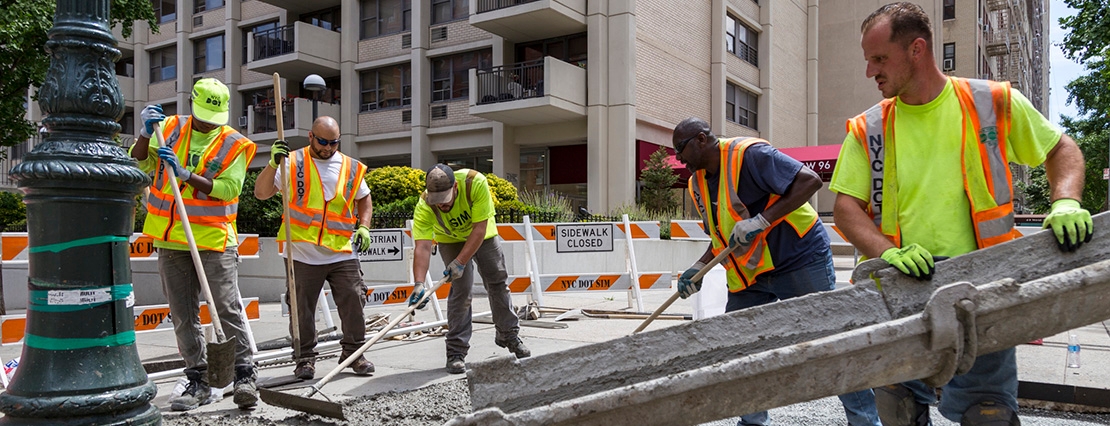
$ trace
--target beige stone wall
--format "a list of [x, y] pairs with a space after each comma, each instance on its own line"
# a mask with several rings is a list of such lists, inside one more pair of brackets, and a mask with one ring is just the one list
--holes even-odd
[[711, 29], [709, 24], [710, 2], [686, 2], [679, 8], [672, 0], [638, 0], [636, 4], [636, 85], [637, 113], [644, 116], [673, 125], [690, 116], [709, 117], [711, 97], [710, 50]]
[[156, 101], [171, 98], [176, 95], [176, 80], [168, 80], [155, 83], [149, 85], [147, 98], [151, 101]]
[[396, 109], [391, 109], [362, 113], [358, 114], [358, 123], [357, 136], [396, 132], [401, 131], [407, 131], [411, 129], [411, 123], [402, 123], [402, 112], [409, 109], [394, 108]]
[[241, 4], [241, 20], [247, 20], [275, 12], [281, 12], [284, 10], [263, 1], [246, 1]]
[[748, 62], [730, 53], [726, 53], [725, 56], [726, 69], [728, 74], [737, 79], [748, 83], [756, 87], [760, 87], [759, 69]]
[[409, 48], [401, 48], [401, 40], [403, 35], [412, 34], [406, 31], [405, 33], [376, 37], [370, 39], [360, 40], [358, 44], [358, 62], [364, 62], [393, 57], [408, 53], [412, 50]]
[[430, 120], [430, 128], [446, 127], [464, 124], [481, 123], [489, 121], [479, 117], [470, 115], [468, 99], [463, 99], [446, 102], [437, 102], [431, 104], [431, 108], [447, 105], [447, 119], [434, 119]]
[[[726, 121], [725, 129], [726, 133], [723, 137], [760, 137], [760, 133], [753, 129], [732, 122]], [[785, 147], [783, 145], [773, 142], [771, 143], [777, 147]]]
[[429, 30], [447, 26], [447, 40], [434, 41], [430, 43], [430, 48], [433, 49], [451, 46], [489, 39], [493, 36], [484, 30], [469, 25], [469, 21], [464, 19], [443, 24], [432, 25]]
[[217, 9], [203, 12], [199, 15], [192, 15], [190, 19], [200, 16], [202, 17], [202, 25], [193, 27], [193, 32], [197, 32], [203, 30], [224, 25], [225, 21], [226, 12], [224, 8], [219, 8]]
[[261, 81], [272, 80], [272, 75], [257, 72], [248, 70], [247, 65], [241, 65], [241, 84], [247, 84], [259, 82]]
[[[760, 15], [759, 5], [753, 0], [726, 0], [726, 4], [743, 15], [756, 20]], [[804, 8], [806, 4], [802, 3], [793, 5], [796, 7]], [[788, 3], [780, 1], [779, 3], [783, 5]], [[794, 4], [798, 2], [790, 2]]]
[[763, 59], [772, 54], [771, 71], [774, 96], [771, 103], [774, 145], [778, 147], [806, 146], [808, 129], [807, 118], [807, 98], [810, 90], [817, 90], [807, 83], [807, 55], [808, 19], [805, 7], [796, 7], [791, 3], [781, 3], [775, 4], [772, 25], [775, 29], [771, 43], [771, 52], [760, 52], [760, 66], [767, 66]]
[[147, 45], [154, 44], [168, 40], [174, 39], [176, 35], [176, 21], [172, 21], [160, 24], [159, 25], [159, 33], [155, 33], [151, 32], [148, 36]]

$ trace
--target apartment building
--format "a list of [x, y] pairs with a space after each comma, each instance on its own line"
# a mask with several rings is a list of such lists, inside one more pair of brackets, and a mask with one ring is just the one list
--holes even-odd
[[[943, 72], [953, 76], [1008, 81], [1025, 95], [1042, 114], [1048, 115], [1049, 78], [1049, 31], [1051, 27], [1048, 0], [932, 0], [928, 1], [914, 1], [930, 14], [934, 25], [934, 55]], [[864, 19], [889, 0], [827, 0], [821, 2], [820, 17], [819, 65], [820, 145], [835, 145], [843, 142], [845, 135], [845, 121], [881, 100], [881, 94], [865, 73], [865, 63], [860, 45], [860, 26]], [[832, 194], [825, 190], [820, 198], [819, 211], [829, 211], [832, 207]], [[1024, 180], [1027, 176], [1025, 167], [1012, 166], [1015, 181]], [[1020, 192], [1016, 191], [1016, 210], [1021, 211]]]

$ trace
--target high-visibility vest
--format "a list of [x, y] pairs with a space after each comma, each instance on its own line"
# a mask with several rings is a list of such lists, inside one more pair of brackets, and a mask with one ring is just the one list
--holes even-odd
[[[342, 161], [333, 198], [329, 200], [325, 199], [320, 172], [313, 160], [306, 161], [309, 155], [306, 147], [290, 153], [289, 170], [285, 179], [286, 188], [290, 188], [289, 193], [289, 206], [291, 237], [294, 242], [306, 242], [325, 247], [333, 251], [348, 253], [352, 252], [351, 236], [358, 227], [358, 213], [356, 203], [356, 195], [367, 170], [364, 164], [340, 153]], [[279, 239], [284, 237], [285, 226], [284, 222], [278, 230]]]
[[[193, 186], [178, 182], [182, 199], [198, 249], [223, 252], [230, 236], [237, 236], [235, 222], [237, 217], [238, 197], [230, 200], [215, 199], [197, 190]], [[143, 233], [155, 239], [187, 245], [187, 240], [177, 212], [171, 184], [170, 170], [166, 170], [164, 162], [159, 161], [149, 195]], [[245, 153], [248, 163], [255, 153], [256, 144], [228, 126], [222, 126], [217, 129], [219, 133], [204, 151], [194, 173], [213, 181], [233, 163], [238, 156]], [[186, 162], [189, 157], [189, 151], [192, 116], [174, 116], [167, 117], [163, 125], [166, 146], [171, 147], [176, 153], [179, 161]]]
[[[474, 205], [472, 195], [473, 181], [479, 172], [470, 168], [466, 173], [464, 190], [460, 191], [466, 199], [467, 205], [472, 211]], [[429, 204], [430, 209], [433, 213], [441, 230], [444, 234], [449, 234], [448, 228], [443, 218], [440, 210], [433, 205]], [[427, 190], [421, 193], [421, 198], [427, 205]], [[489, 188], [490, 194], [490, 200], [494, 199], [492, 188]], [[491, 222], [490, 225], [496, 225]], [[487, 229], [489, 229], [488, 224]]]
[[[951, 77], [951, 81], [962, 111], [961, 134], [961, 160], [964, 167], [964, 186], [970, 203], [977, 246], [983, 248], [1018, 238], [1022, 235], [1014, 227], [1012, 177], [1008, 164], [1005, 145], [1011, 125], [1011, 83]], [[894, 135], [893, 116], [896, 102], [892, 99], [886, 99], [848, 121], [848, 127], [867, 152], [872, 176], [868, 212], [876, 226], [897, 246], [901, 247], [901, 235], [897, 220], [896, 174], [886, 174], [885, 161], [894, 161]], [[970, 125], [975, 131], [974, 140], [969, 141], [966, 130]], [[983, 179], [968, 179], [977, 176]]]
[[[709, 231], [711, 238], [711, 249], [714, 255], [718, 255], [727, 248], [729, 235], [735, 224], [752, 216], [740, 199], [737, 186], [740, 178], [746, 149], [753, 144], [769, 142], [756, 138], [735, 138], [718, 141], [722, 165], [718, 174], [717, 206], [715, 210], [711, 207], [705, 170], [697, 170], [688, 182], [688, 190], [703, 220], [704, 229]], [[767, 229], [758, 235], [745, 252], [733, 251], [722, 264], [725, 268], [729, 291], [734, 293], [750, 286], [758, 275], [775, 269], [766, 238], [772, 229], [784, 222], [791, 226], [800, 238], [806, 234], [817, 222], [818, 214], [807, 202], [789, 214], [771, 223]], [[766, 207], [770, 207], [782, 197], [772, 193]]]

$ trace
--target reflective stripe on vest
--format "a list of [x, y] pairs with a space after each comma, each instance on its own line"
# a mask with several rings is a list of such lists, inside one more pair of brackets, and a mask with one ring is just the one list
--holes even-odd
[[[360, 182], [364, 177], [366, 168], [363, 164], [347, 156], [340, 154], [342, 162], [336, 181], [335, 194], [331, 200], [326, 200], [320, 172], [313, 161], [306, 161], [308, 154], [307, 147], [290, 153], [290, 168], [285, 183], [286, 187], [294, 189], [290, 192], [289, 210], [292, 240], [296, 242], [306, 242], [325, 247], [336, 252], [352, 252], [351, 237], [358, 225], [358, 221], [355, 200]], [[279, 231], [279, 235], [283, 235], [284, 223]]]
[[[1014, 239], [1021, 235], [1014, 228], [1012, 181], [1004, 146], [1010, 125], [1010, 85], [1006, 83], [952, 77], [951, 81], [963, 115], [961, 160], [965, 168], [964, 175], [965, 192], [968, 196], [972, 209], [972, 219], [978, 247], [983, 248]], [[849, 127], [868, 153], [872, 179], [869, 207], [874, 223], [896, 246], [901, 246], [900, 231], [897, 225], [897, 211], [891, 211], [884, 226], [884, 203], [896, 203], [893, 194], [883, 195], [883, 186], [886, 181], [884, 164], [886, 160], [885, 142], [894, 140], [892, 118], [895, 105], [893, 99], [886, 99], [849, 121]], [[967, 176], [971, 172], [982, 172], [986, 185], [972, 185]], [[975, 130], [975, 144], [969, 146], [965, 132], [969, 125]], [[970, 161], [969, 154], [979, 155], [980, 162]]]

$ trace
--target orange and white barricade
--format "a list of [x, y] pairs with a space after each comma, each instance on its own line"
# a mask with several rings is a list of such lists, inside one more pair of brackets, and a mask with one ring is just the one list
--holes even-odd
[[[25, 264], [29, 257], [29, 244], [27, 232], [5, 232], [0, 234], [0, 245], [2, 245], [2, 259], [4, 264]], [[157, 253], [153, 244], [153, 239], [140, 233], [134, 233], [129, 237], [130, 253], [130, 260], [135, 261], [157, 260]], [[238, 234], [239, 243], [238, 250], [240, 258], [257, 258], [259, 251], [259, 242], [257, 234]]]
[[699, 220], [672, 220], [670, 223], [670, 238], [673, 240], [701, 240], [710, 241], [709, 235], [705, 232], [703, 223]]

